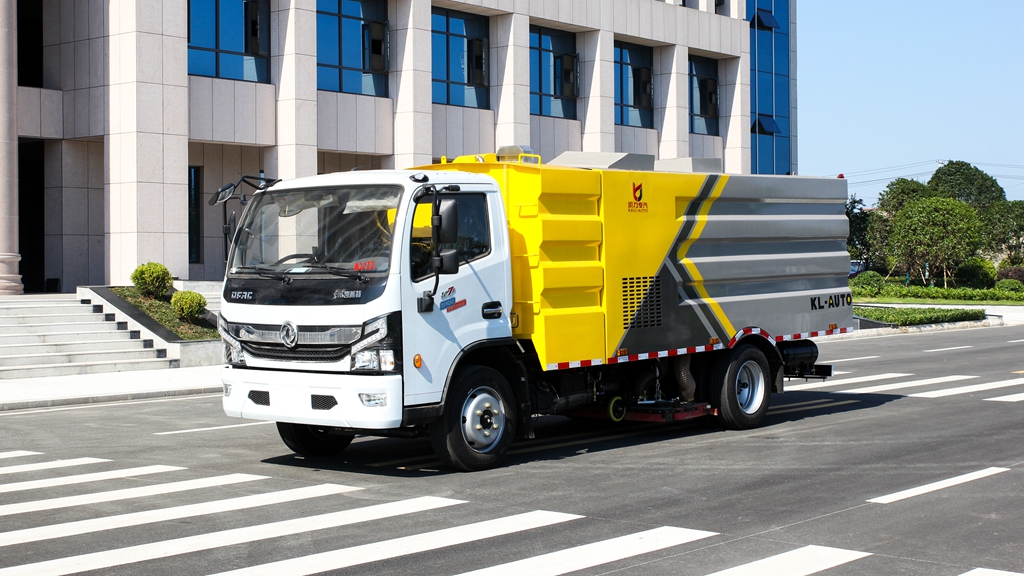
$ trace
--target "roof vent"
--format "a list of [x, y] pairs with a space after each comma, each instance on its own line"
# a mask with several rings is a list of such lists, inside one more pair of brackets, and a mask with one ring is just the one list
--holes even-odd
[[547, 164], [552, 165], [596, 169], [633, 170], [654, 171], [655, 155], [615, 152], [594, 152], [566, 151]]

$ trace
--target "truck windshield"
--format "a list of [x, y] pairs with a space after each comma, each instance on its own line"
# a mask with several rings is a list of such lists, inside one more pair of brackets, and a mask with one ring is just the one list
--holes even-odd
[[359, 278], [387, 271], [389, 267], [394, 219], [402, 188], [397, 186], [347, 186], [342, 187], [287, 190], [278, 192], [270, 191], [255, 196], [240, 225], [230, 267], [230, 274], [283, 275], [314, 275], [329, 274]]

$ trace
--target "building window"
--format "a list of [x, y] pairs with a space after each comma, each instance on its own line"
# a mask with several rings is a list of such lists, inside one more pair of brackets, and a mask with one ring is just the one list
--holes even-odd
[[648, 128], [653, 128], [653, 87], [652, 76], [653, 48], [621, 42], [614, 42], [614, 84], [615, 124]]
[[530, 26], [530, 56], [531, 114], [561, 118], [576, 119], [576, 99], [578, 91], [577, 58], [575, 42], [575, 34], [536, 26]]
[[695, 56], [690, 56], [689, 61], [689, 73], [690, 91], [689, 108], [690, 112], [689, 123], [689, 133], [719, 136], [718, 85], [718, 61], [713, 59]]
[[753, 173], [768, 174], [788, 174], [792, 172], [792, 163], [790, 123], [791, 107], [790, 84], [790, 0], [747, 0], [747, 19], [750, 23], [751, 69], [751, 168]]
[[203, 201], [202, 178], [202, 167], [190, 166], [188, 181], [188, 242], [189, 264], [195, 264], [202, 263], [202, 211]]
[[432, 99], [434, 103], [485, 109], [489, 107], [487, 72], [488, 18], [434, 7], [432, 11], [432, 76], [433, 80]]
[[269, 83], [270, 29], [270, 0], [188, 0], [188, 74], [206, 76]]
[[317, 0], [317, 59], [318, 89], [383, 97], [387, 96], [388, 43], [387, 5], [385, 0]]

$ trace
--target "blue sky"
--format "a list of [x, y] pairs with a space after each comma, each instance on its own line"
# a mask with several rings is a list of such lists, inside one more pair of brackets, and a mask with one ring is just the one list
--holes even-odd
[[872, 206], [889, 180], [900, 176], [926, 180], [942, 160], [967, 160], [997, 178], [1010, 199], [1024, 200], [1024, 30], [1024, 1], [1020, 0], [885, 0], [865, 0], [841, 3], [830, 0], [798, 0], [798, 170], [802, 175], [833, 176], [843, 172], [850, 180], [850, 191]]

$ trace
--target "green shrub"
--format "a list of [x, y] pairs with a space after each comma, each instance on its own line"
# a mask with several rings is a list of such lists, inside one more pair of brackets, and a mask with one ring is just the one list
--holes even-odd
[[857, 289], [854, 293], [856, 296], [859, 291], [862, 297], [871, 297], [876, 296], [885, 284], [884, 278], [879, 273], [872, 271], [866, 271], [861, 273], [849, 281], [849, 286], [853, 289]]
[[137, 290], [145, 296], [154, 297], [163, 296], [172, 287], [173, 281], [172, 277], [167, 267], [162, 264], [153, 262], [148, 263], [138, 266], [132, 274], [130, 278]]
[[1024, 283], [1015, 279], [1001, 279], [996, 284], [996, 290], [1011, 292], [1018, 292], [1016, 293], [1024, 292]]
[[879, 321], [904, 326], [950, 322], [981, 320], [985, 318], [985, 310], [938, 308], [898, 308], [854, 307], [853, 311], [854, 315]]
[[198, 319], [202, 314], [207, 304], [206, 299], [199, 293], [192, 291], [178, 291], [173, 294], [171, 298], [171, 306], [178, 318], [183, 320], [190, 321]]
[[965, 260], [956, 271], [955, 277], [959, 286], [974, 288], [993, 288], [997, 279], [997, 272], [995, 267], [992, 262], [984, 258], [978, 257], [972, 257]]
[[938, 300], [985, 301], [995, 301], [1000, 300], [1024, 302], [1024, 293], [1012, 292], [994, 289], [949, 288], [914, 286], [907, 286], [886, 284], [878, 295], [884, 298], [910, 298]]

